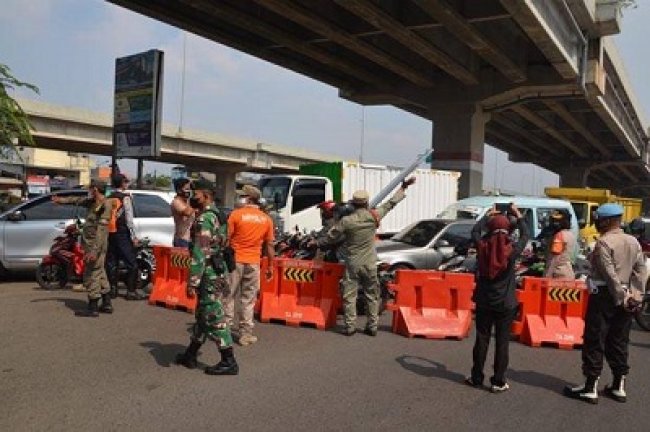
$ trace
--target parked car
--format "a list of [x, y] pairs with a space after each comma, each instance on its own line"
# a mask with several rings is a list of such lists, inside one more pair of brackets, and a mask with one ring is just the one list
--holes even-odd
[[407, 227], [390, 239], [378, 242], [376, 246], [379, 261], [389, 265], [391, 270], [404, 269], [437, 269], [443, 259], [453, 254], [456, 246], [466, 244], [471, 241], [471, 231], [476, 222], [472, 220], [454, 220], [432, 219], [419, 221]]
[[[4, 271], [28, 271], [35, 270], [43, 256], [47, 255], [54, 238], [62, 234], [65, 228], [77, 218], [84, 219], [86, 209], [73, 206], [53, 204], [50, 193], [19, 205], [7, 212], [0, 214], [0, 274]], [[140, 238], [149, 238], [151, 244], [171, 246], [174, 228], [170, 205], [174, 195], [170, 192], [134, 190], [129, 192], [133, 197], [136, 235]], [[86, 196], [87, 191], [78, 189], [56, 193], [63, 196]]]

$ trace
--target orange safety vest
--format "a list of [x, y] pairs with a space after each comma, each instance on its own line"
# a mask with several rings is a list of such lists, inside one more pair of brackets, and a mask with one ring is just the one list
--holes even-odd
[[111, 215], [108, 224], [108, 233], [116, 233], [118, 226], [118, 219], [122, 217], [124, 212], [123, 205], [123, 199], [125, 195], [118, 192], [114, 194], [115, 196], [110, 198], [112, 206], [111, 209]]

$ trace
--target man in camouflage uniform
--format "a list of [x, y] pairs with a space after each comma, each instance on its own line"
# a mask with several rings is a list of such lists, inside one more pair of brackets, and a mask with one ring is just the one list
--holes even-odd
[[223, 247], [227, 238], [226, 225], [219, 222], [219, 211], [214, 204], [214, 187], [209, 181], [199, 180], [194, 184], [195, 196], [190, 200], [191, 205], [200, 211], [192, 227], [191, 262], [190, 276], [188, 284], [188, 296], [193, 297], [198, 294], [198, 303], [196, 313], [196, 321], [192, 328], [191, 341], [185, 352], [177, 356], [176, 362], [190, 369], [196, 368], [198, 350], [207, 339], [214, 341], [221, 355], [221, 361], [214, 366], [205, 369], [205, 373], [211, 375], [237, 375], [239, 370], [233, 352], [233, 342], [231, 332], [224, 316], [223, 301], [224, 290], [227, 289], [227, 267], [223, 257]]
[[590, 292], [585, 320], [582, 354], [582, 370], [586, 380], [584, 384], [574, 387], [568, 386], [563, 390], [566, 396], [595, 404], [598, 402], [598, 383], [603, 367], [603, 355], [612, 369], [613, 383], [605, 388], [605, 394], [616, 401], [622, 403], [627, 401], [625, 386], [626, 378], [629, 372], [628, 355], [629, 338], [633, 315], [640, 307], [647, 277], [645, 259], [637, 239], [623, 232], [621, 228], [621, 222], [624, 210], [619, 204], [608, 203], [600, 206], [596, 212], [596, 227], [601, 235], [590, 258], [591, 269], [587, 284]]
[[[113, 312], [110, 295], [110, 287], [105, 270], [105, 260], [108, 242], [108, 231], [107, 227], [111, 214], [111, 204], [105, 197], [107, 185], [103, 181], [93, 180], [89, 186], [89, 197], [62, 197], [55, 195], [51, 196], [54, 203], [80, 206], [88, 208], [82, 231], [82, 242], [85, 264], [83, 278], [83, 284], [88, 292], [89, 301], [87, 310], [74, 312], [76, 316], [91, 317], [98, 317], [100, 312], [109, 314]], [[102, 302], [101, 308], [99, 305], [100, 298]]]
[[353, 213], [343, 217], [331, 228], [326, 237], [320, 239], [315, 242], [319, 247], [325, 247], [343, 242], [342, 247], [346, 263], [346, 267], [342, 283], [345, 327], [342, 333], [350, 337], [356, 333], [356, 304], [359, 284], [363, 287], [365, 299], [367, 304], [367, 324], [364, 332], [371, 336], [376, 336], [378, 324], [378, 305], [380, 294], [377, 273], [377, 256], [374, 243], [376, 234], [380, 221], [401, 201], [405, 198], [405, 190], [416, 180], [412, 178], [402, 183], [400, 189], [385, 203], [375, 209], [369, 209], [369, 195], [367, 191], [359, 191], [355, 192], [351, 203], [354, 208]]

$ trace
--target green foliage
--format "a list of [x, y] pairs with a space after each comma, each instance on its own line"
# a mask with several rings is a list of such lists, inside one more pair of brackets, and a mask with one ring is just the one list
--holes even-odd
[[171, 188], [172, 181], [170, 176], [164, 175], [158, 175], [154, 176], [150, 174], [145, 174], [143, 180], [146, 185], [155, 189], [163, 189], [167, 190]]
[[34, 143], [31, 133], [32, 128], [27, 115], [16, 101], [16, 100], [9, 95], [9, 90], [14, 90], [21, 87], [27, 88], [36, 93], [39, 92], [38, 88], [31, 84], [20, 81], [12, 75], [9, 67], [0, 63], [0, 157], [7, 158], [10, 153], [14, 150], [14, 140], [16, 139], [24, 144], [33, 145]]

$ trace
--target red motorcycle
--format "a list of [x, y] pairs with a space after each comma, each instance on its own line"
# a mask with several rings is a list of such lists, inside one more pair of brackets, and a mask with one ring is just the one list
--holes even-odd
[[84, 269], [84, 253], [79, 240], [81, 233], [76, 223], [66, 227], [62, 236], [56, 237], [50, 249], [49, 254], [42, 259], [36, 271], [36, 278], [37, 282], [41, 288], [48, 290], [63, 288], [70, 282], [76, 283], [81, 282]]

